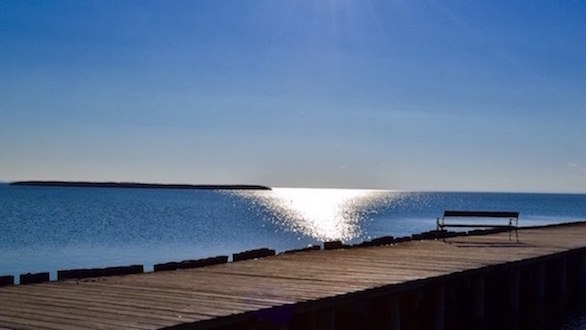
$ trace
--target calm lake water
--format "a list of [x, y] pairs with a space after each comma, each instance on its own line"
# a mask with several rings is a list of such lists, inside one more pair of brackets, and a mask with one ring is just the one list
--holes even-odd
[[16, 275], [28, 272], [50, 271], [53, 279], [58, 269], [136, 264], [144, 264], [147, 271], [156, 263], [220, 255], [261, 247], [270, 247], [280, 251], [338, 239], [352, 243], [384, 235], [403, 236], [435, 229], [435, 219], [446, 209], [475, 210], [515, 210], [520, 212], [520, 225], [537, 225], [582, 220], [586, 219], [586, 195], [556, 194], [402, 192], [396, 191], [286, 188], [275, 188], [270, 191], [221, 191], [199, 190], [31, 187], [0, 184], [0, 275]]
[[520, 225], [546, 224], [586, 219], [586, 195], [543, 194], [399, 192], [393, 191], [326, 189], [275, 188], [271, 191], [230, 191], [151, 189], [30, 187], [0, 184], [0, 270], [2, 274], [15, 274], [80, 267], [96, 267], [140, 263], [149, 268], [155, 263], [226, 254], [261, 247], [270, 247], [280, 251], [337, 239], [353, 243], [385, 235], [403, 236], [434, 229], [436, 217], [442, 214], [444, 209], [479, 210], [520, 210]]

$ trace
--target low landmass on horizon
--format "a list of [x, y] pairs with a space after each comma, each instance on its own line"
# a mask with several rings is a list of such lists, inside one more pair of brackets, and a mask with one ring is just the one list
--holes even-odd
[[25, 186], [37, 186], [60, 187], [81, 187], [104, 188], [148, 188], [171, 189], [189, 189], [212, 190], [271, 190], [270, 187], [259, 185], [237, 184], [231, 184], [227, 185], [223, 184], [201, 184], [196, 185], [188, 184], [167, 184], [147, 183], [125, 182], [97, 182], [75, 181], [18, 181], [10, 183], [10, 185]]

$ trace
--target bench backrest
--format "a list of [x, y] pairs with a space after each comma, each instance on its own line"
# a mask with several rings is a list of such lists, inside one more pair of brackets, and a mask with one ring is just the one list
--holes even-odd
[[495, 218], [519, 218], [519, 212], [513, 212], [491, 211], [451, 211], [445, 210], [443, 217], [472, 217]]

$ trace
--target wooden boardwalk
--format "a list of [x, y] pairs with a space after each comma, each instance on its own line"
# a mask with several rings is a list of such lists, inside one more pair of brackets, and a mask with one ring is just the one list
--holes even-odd
[[0, 288], [0, 328], [69, 329], [121, 328], [128, 329], [152, 329], [194, 323], [212, 324], [274, 309], [301, 308], [305, 305], [322, 303], [382, 288], [400, 288], [426, 280], [495, 265], [526, 260], [586, 247], [586, 222], [566, 225], [519, 230], [520, 242], [509, 241], [507, 233], [478, 236], [455, 237], [443, 242], [439, 240], [414, 241], [388, 246], [302, 252], [212, 266], [201, 268], [79, 280], [71, 280]]

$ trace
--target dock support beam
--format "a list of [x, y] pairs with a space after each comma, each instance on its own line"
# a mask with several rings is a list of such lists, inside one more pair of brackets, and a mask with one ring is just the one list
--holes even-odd
[[579, 261], [580, 265], [579, 278], [578, 283], [579, 281], [579, 299], [582, 301], [586, 300], [586, 252], [582, 252], [584, 253], [581, 253]]
[[514, 268], [510, 270], [509, 279], [509, 290], [509, 318], [510, 329], [519, 329], [519, 323], [520, 301], [520, 270]]
[[444, 330], [445, 326], [445, 285], [442, 283], [438, 283], [434, 291], [435, 299], [435, 321], [434, 328], [437, 330]]
[[335, 310], [333, 309], [325, 309], [327, 310], [322, 310], [318, 311], [317, 316], [316, 329], [322, 330], [335, 330], [336, 324]]
[[476, 329], [481, 329], [484, 323], [485, 307], [485, 275], [480, 275], [475, 278], [473, 283], [474, 289], [474, 314], [473, 323]]
[[545, 327], [546, 294], [546, 266], [544, 262], [541, 262], [534, 266], [533, 281], [532, 280], [533, 289], [533, 300], [531, 312], [532, 317], [533, 329], [544, 329]]
[[559, 279], [559, 297], [560, 305], [564, 311], [567, 305], [568, 299], [568, 289], [567, 258], [566, 256], [562, 256], [558, 263]]
[[387, 298], [385, 302], [385, 329], [390, 330], [401, 330], [401, 310], [399, 301], [399, 297], [394, 296], [393, 297]]

